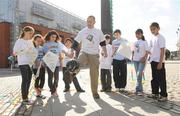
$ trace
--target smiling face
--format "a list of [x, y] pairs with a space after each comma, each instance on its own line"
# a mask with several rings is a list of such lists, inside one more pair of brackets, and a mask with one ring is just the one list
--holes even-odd
[[54, 34], [50, 36], [50, 41], [55, 42], [57, 37], [58, 36]]
[[157, 35], [159, 34], [159, 30], [161, 29], [154, 26], [150, 26], [151, 33], [156, 36]]
[[67, 48], [71, 48], [72, 47], [72, 43], [71, 40], [66, 40], [65, 45]]
[[30, 40], [31, 39], [32, 39], [34, 32], [35, 31], [26, 31], [28, 32], [24, 32], [24, 38], [26, 38]]
[[43, 39], [41, 37], [37, 37], [35, 41], [34, 42], [36, 46], [39, 46], [43, 44]]
[[114, 32], [114, 36], [117, 40], [118, 39], [121, 37], [121, 34], [117, 32], [115, 34]]
[[143, 34], [141, 33], [136, 33], [136, 37], [138, 40], [142, 38]]
[[95, 20], [95, 18], [91, 16], [90, 15], [87, 19], [87, 27], [90, 29], [94, 28]]

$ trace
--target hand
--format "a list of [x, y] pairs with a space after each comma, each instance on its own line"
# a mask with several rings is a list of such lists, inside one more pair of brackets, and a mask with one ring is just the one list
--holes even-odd
[[146, 62], [146, 58], [144, 57], [143, 56], [140, 60], [141, 63], [145, 63]]
[[106, 51], [105, 53], [104, 51], [104, 55], [102, 56], [107, 57], [108, 56]]
[[162, 63], [158, 63], [157, 68], [159, 70], [163, 69], [162, 68]]
[[70, 58], [73, 58], [74, 56], [74, 52], [71, 53], [66, 55]]

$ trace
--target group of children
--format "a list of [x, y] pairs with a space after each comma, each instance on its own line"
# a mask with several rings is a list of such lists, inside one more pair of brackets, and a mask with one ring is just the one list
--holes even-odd
[[[151, 65], [152, 73], [152, 79], [151, 84], [152, 94], [151, 94], [146, 97], [158, 99], [160, 101], [166, 101], [167, 99], [166, 81], [165, 60], [165, 38], [160, 34], [159, 33], [160, 27], [158, 23], [154, 22], [150, 25], [150, 29], [154, 37], [151, 42], [151, 43], [150, 47], [143, 34], [143, 30], [138, 28], [135, 32], [135, 36], [136, 34], [137, 41], [133, 44], [132, 57], [131, 61], [134, 63], [134, 67], [136, 72], [136, 77], [137, 81], [136, 83], [135, 94], [140, 96], [144, 95], [143, 90], [142, 79], [145, 66], [149, 58], [149, 60]], [[111, 39], [110, 35], [105, 35], [106, 43], [106, 47], [108, 55], [108, 57], [103, 57], [103, 53], [101, 51], [100, 54], [100, 73], [102, 88], [101, 92], [110, 92], [112, 87], [111, 86], [111, 65], [112, 63], [113, 71], [113, 76], [115, 87], [118, 91], [122, 93], [127, 92], [125, 89], [127, 81], [127, 61], [125, 57], [119, 53], [117, 51], [119, 47], [120, 46], [124, 43], [127, 43], [127, 40], [121, 38], [121, 31], [118, 29], [113, 32], [115, 38], [112, 42], [112, 46], [110, 43]], [[160, 88], [160, 93], [159, 91]]]
[[[75, 55], [74, 51], [71, 49], [72, 43], [73, 42], [71, 38], [67, 38], [64, 43], [65, 43], [65, 45], [61, 43], [61, 39], [57, 32], [53, 30], [47, 33], [44, 38], [39, 34], [35, 34], [34, 36], [34, 30], [31, 26], [27, 26], [23, 28], [23, 29], [19, 39], [16, 42], [13, 50], [15, 55], [17, 55], [18, 63], [22, 77], [21, 89], [22, 99], [23, 99], [22, 103], [25, 104], [29, 104], [29, 105], [33, 103], [32, 101], [28, 99], [28, 95], [31, 81], [32, 77], [32, 74], [37, 75], [34, 86], [35, 86], [36, 97], [41, 97], [39, 98], [45, 99], [46, 97], [41, 94], [44, 86], [45, 80], [45, 70], [47, 70], [48, 76], [48, 85], [50, 89], [51, 95], [56, 96], [58, 96], [57, 90], [59, 78], [59, 72], [60, 68], [62, 68], [64, 73], [66, 69], [66, 63], [71, 60], [74, 59]], [[43, 60], [44, 55], [49, 51], [59, 56], [59, 60], [56, 65], [55, 71], [53, 73], [50, 69], [43, 61]], [[85, 92], [80, 86], [77, 79], [78, 78], [74, 78], [73, 82], [77, 90], [77, 92]], [[65, 88], [64, 92], [68, 92], [70, 88], [69, 83], [65, 83]], [[39, 74], [36, 74], [38, 70], [39, 68]], [[35, 60], [31, 60], [34, 58], [31, 56], [34, 56]]]
[[[19, 39], [16, 42], [13, 50], [15, 55], [17, 55], [18, 63], [22, 77], [21, 89], [23, 104], [32, 104], [32, 101], [28, 100], [28, 95], [31, 81], [33, 72], [35, 76], [39, 68], [39, 73], [35, 80], [35, 85], [36, 96], [45, 99], [45, 96], [41, 95], [45, 81], [45, 70], [47, 70], [48, 76], [48, 85], [50, 89], [51, 95], [58, 96], [57, 90], [59, 78], [59, 71], [62, 67], [63, 76], [66, 70], [66, 66], [67, 62], [74, 59], [76, 52], [72, 49], [73, 39], [71, 38], [66, 38], [63, 45], [61, 42], [62, 36], [59, 36], [57, 32], [53, 30], [47, 33], [44, 38], [39, 34], [34, 34], [34, 30], [31, 26], [27, 26], [23, 28], [23, 29]], [[152, 90], [152, 94], [147, 97], [158, 98], [158, 100], [163, 101], [167, 100], [166, 81], [166, 77], [164, 60], [165, 48], [165, 40], [163, 36], [159, 32], [160, 28], [158, 23], [155, 22], [150, 25], [150, 29], [155, 38], [153, 40], [150, 50], [146, 40], [143, 34], [143, 29], [137, 29], [135, 33], [137, 40], [134, 44], [133, 54], [132, 59], [136, 72], [137, 77], [136, 94], [139, 95], [143, 95], [142, 77], [145, 66], [149, 55], [150, 57], [151, 66], [152, 72], [152, 79], [151, 84]], [[115, 38], [116, 39], [112, 41], [112, 45], [110, 44], [111, 40], [111, 36], [107, 34], [105, 37], [106, 43], [107, 57], [104, 57], [102, 49], [100, 47], [100, 74], [102, 86], [101, 92], [111, 92], [112, 87], [111, 86], [111, 64], [113, 67], [113, 77], [116, 89], [120, 92], [126, 92], [125, 90], [127, 78], [127, 61], [124, 56], [117, 52], [117, 50], [122, 43], [126, 43], [128, 40], [121, 38], [121, 31], [117, 29], [113, 33]], [[53, 72], [49, 69], [43, 61], [43, 56], [49, 51], [59, 56], [59, 60], [56, 65], [55, 71]], [[78, 93], [79, 92], [85, 92], [81, 87], [78, 82], [77, 78], [73, 78], [73, 82]], [[64, 81], [65, 85], [64, 93], [70, 90], [70, 85]], [[159, 89], [162, 91], [159, 93]], [[34, 61], [31, 59], [35, 58]]]

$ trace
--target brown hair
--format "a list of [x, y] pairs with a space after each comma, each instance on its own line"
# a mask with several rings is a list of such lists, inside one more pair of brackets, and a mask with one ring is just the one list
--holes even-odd
[[50, 31], [46, 34], [45, 39], [46, 42], [50, 40], [50, 38], [52, 35], [56, 35], [57, 36], [55, 42], [58, 42], [56, 41], [60, 38], [59, 37], [58, 33], [54, 30], [53, 30], [51, 31]]
[[23, 38], [25, 36], [24, 32], [29, 32], [30, 31], [34, 32], [34, 28], [30, 26], [25, 26], [22, 30], [20, 36], [20, 38]]
[[95, 21], [95, 16], [91, 15], [87, 17], [89, 18], [93, 18]]
[[38, 38], [42, 38], [42, 35], [38, 34], [34, 35], [33, 39], [33, 43], [36, 48], [35, 42], [37, 39]]

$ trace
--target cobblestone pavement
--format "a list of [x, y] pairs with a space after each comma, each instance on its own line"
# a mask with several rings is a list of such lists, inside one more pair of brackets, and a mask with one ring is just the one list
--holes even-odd
[[[59, 88], [58, 89], [59, 97], [61, 101], [61, 106], [58, 104], [52, 104], [50, 101], [52, 100], [50, 96], [48, 88], [46, 83], [44, 93], [48, 98], [42, 101], [37, 100], [36, 106], [26, 108], [25, 115], [44, 116], [42, 115], [53, 116], [62, 116], [58, 114], [58, 109], [52, 107], [59, 107], [62, 115], [66, 115], [68, 116], [72, 114], [76, 115], [101, 116], [108, 116], [108, 111], [115, 111], [114, 116], [122, 114], [122, 116], [127, 115], [151, 115], [149, 114], [156, 115], [180, 115], [180, 62], [167, 62], [166, 65], [167, 75], [168, 97], [169, 101], [165, 103], [161, 103], [154, 100], [143, 97], [136, 96], [132, 94], [135, 88], [135, 84], [136, 82], [134, 70], [132, 64], [128, 64], [128, 78], [127, 89], [129, 92], [125, 94], [115, 93], [116, 92], [108, 93], [100, 93], [101, 99], [107, 102], [99, 101], [94, 102], [91, 93], [89, 89], [89, 82], [88, 69], [84, 69], [79, 73], [78, 78], [82, 86], [87, 92], [82, 94], [77, 94], [73, 86], [69, 94], [62, 93], [64, 85], [62, 81], [62, 76], [60, 76]], [[19, 74], [18, 70], [12, 71], [5, 69], [0, 69], [0, 116], [16, 115], [14, 114], [20, 106], [21, 97], [20, 90], [21, 78]], [[150, 66], [151, 65], [147, 64], [145, 72], [145, 77], [143, 81], [143, 85], [145, 93], [150, 93], [151, 91], [150, 87], [151, 73]], [[35, 100], [33, 86], [31, 87], [30, 94], [30, 98]], [[153, 112], [152, 109], [158, 109], [158, 112]], [[100, 81], [99, 83], [99, 89], [101, 88]], [[141, 108], [147, 106], [150, 108]], [[44, 104], [39, 106], [40, 103]], [[31, 84], [33, 85], [33, 80]]]

